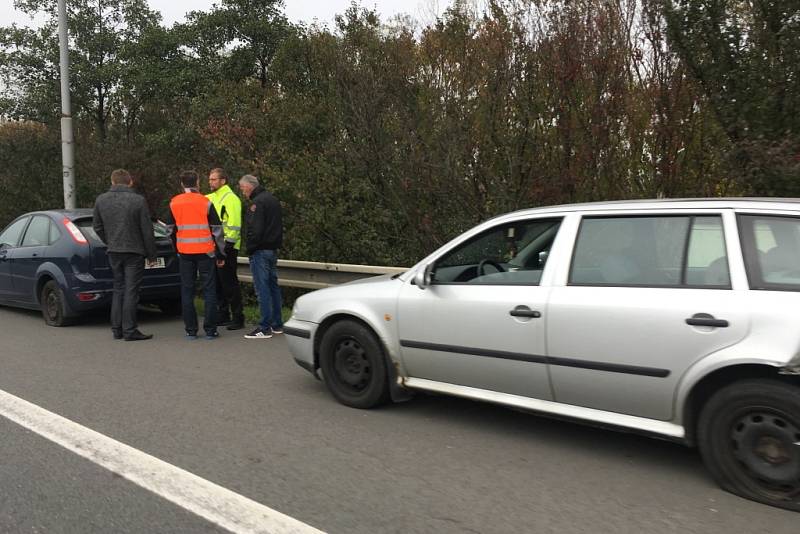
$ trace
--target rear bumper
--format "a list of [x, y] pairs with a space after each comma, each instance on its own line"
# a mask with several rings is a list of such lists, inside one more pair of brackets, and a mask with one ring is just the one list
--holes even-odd
[[[88, 275], [80, 275], [80, 277], [73, 275], [69, 281], [69, 287], [65, 289], [65, 295], [71, 309], [76, 312], [81, 312], [104, 308], [111, 305], [113, 289], [113, 281], [109, 279], [96, 279]], [[143, 279], [140, 291], [140, 302], [145, 303], [180, 299], [180, 276], [176, 274], [164, 274], [159, 276], [147, 277]], [[93, 300], [82, 300], [80, 295], [91, 295]]]

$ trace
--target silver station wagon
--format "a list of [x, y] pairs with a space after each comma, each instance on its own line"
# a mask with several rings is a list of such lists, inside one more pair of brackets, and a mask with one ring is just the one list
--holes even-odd
[[708, 469], [722, 488], [747, 498], [791, 510], [800, 510], [800, 236], [800, 199], [700, 199], [595, 203], [524, 210], [493, 218], [458, 237], [401, 275], [372, 278], [310, 293], [298, 299], [285, 329], [291, 353], [299, 365], [323, 379], [334, 398], [346, 405], [362, 409], [405, 399], [415, 390], [454, 395], [680, 441], [698, 447]]

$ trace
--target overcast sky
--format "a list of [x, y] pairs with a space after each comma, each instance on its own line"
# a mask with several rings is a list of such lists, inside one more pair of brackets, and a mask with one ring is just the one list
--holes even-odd
[[[363, 7], [375, 7], [384, 21], [397, 14], [407, 14], [422, 22], [430, 22], [448, 6], [451, 0], [360, 0]], [[285, 0], [286, 14], [291, 21], [310, 23], [315, 21], [332, 25], [335, 15], [344, 12], [350, 4], [352, 0]], [[174, 22], [183, 20], [186, 12], [194, 10], [208, 10], [212, 4], [219, 3], [219, 0], [148, 0], [151, 9], [161, 12], [164, 24], [170, 27]], [[0, 0], [0, 27], [15, 22], [28, 26], [31, 22], [30, 17], [13, 9], [13, 0]]]

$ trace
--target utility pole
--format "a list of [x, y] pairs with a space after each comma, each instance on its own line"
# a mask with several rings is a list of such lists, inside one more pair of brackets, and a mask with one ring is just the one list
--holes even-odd
[[59, 20], [60, 72], [61, 78], [61, 102], [62, 106], [61, 125], [64, 204], [65, 209], [74, 209], [76, 202], [74, 168], [74, 141], [72, 124], [71, 105], [69, 81], [69, 58], [66, 0], [58, 0]]

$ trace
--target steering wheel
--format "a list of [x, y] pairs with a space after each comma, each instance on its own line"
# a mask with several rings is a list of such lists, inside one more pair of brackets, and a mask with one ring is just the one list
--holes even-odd
[[493, 260], [489, 259], [484, 259], [478, 264], [477, 268], [477, 272], [478, 276], [482, 276], [486, 274], [485, 270], [485, 266], [488, 264], [495, 268], [499, 273], [505, 272], [505, 269], [497, 262]]

